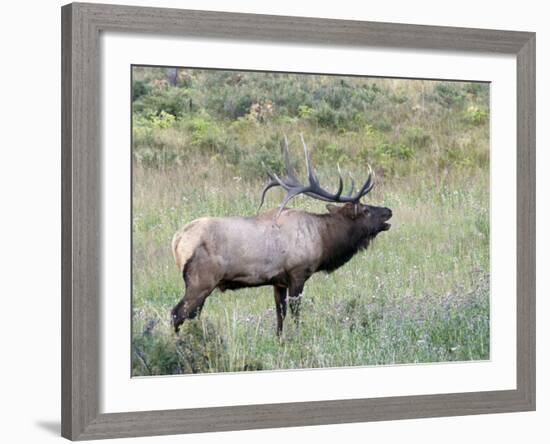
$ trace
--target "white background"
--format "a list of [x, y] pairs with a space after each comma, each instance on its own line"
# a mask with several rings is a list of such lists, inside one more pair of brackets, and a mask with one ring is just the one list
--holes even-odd
[[[60, 378], [60, 111], [60, 2], [59, 1], [12, 2], [2, 8], [2, 53], [0, 109], [1, 146], [0, 176], [1, 210], [0, 251], [2, 262], [1, 374], [2, 440], [8, 442], [42, 442], [59, 440]], [[191, 1], [124, 2], [130, 4], [369, 20], [537, 31], [538, 122], [537, 129], [538, 159], [538, 277], [537, 290], [538, 412], [298, 428], [165, 437], [141, 438], [139, 442], [174, 442], [209, 443], [218, 441], [246, 443], [294, 442], [300, 440], [323, 442], [345, 441], [352, 442], [448, 442], [547, 442], [550, 413], [548, 338], [550, 330], [542, 315], [549, 312], [550, 304], [546, 296], [550, 287], [548, 273], [544, 273], [549, 253], [548, 234], [543, 230], [548, 224], [549, 210], [545, 193], [549, 188], [550, 177], [541, 168], [549, 163], [548, 147], [550, 140], [543, 125], [550, 117], [547, 103], [549, 70], [550, 30], [544, 3], [526, 0], [521, 3], [463, 1], [443, 6], [440, 1], [424, 1], [362, 2], [342, 0], [325, 4], [290, 1], [265, 2], [238, 0], [199, 0]]]

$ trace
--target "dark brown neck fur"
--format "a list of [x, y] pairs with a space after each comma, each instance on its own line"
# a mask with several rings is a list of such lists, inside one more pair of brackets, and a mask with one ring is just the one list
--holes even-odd
[[321, 263], [317, 271], [325, 271], [329, 273], [340, 267], [346, 263], [359, 251], [367, 248], [370, 240], [372, 236], [367, 232], [354, 220], [340, 214], [323, 214], [317, 215], [320, 220], [320, 232], [323, 244], [323, 255]]

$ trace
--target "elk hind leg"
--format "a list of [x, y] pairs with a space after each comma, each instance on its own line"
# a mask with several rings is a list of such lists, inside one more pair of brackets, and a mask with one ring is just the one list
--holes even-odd
[[218, 284], [215, 267], [210, 267], [208, 275], [200, 271], [207, 269], [203, 261], [195, 259], [183, 268], [183, 276], [186, 288], [184, 296], [172, 310], [171, 315], [172, 323], [176, 333], [177, 333], [181, 324], [187, 319], [193, 319], [200, 314], [206, 299], [212, 292]]
[[214, 288], [197, 289], [188, 287], [184, 296], [172, 310], [171, 315], [172, 322], [175, 332], [177, 333], [182, 323], [187, 319], [193, 319], [199, 315], [205, 302], [206, 298], [210, 295]]

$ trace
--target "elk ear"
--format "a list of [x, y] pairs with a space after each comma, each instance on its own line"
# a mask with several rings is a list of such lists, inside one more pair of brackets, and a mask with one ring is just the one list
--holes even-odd
[[341, 207], [329, 203], [329, 204], [326, 205], [326, 207], [330, 214], [336, 214], [341, 211]]

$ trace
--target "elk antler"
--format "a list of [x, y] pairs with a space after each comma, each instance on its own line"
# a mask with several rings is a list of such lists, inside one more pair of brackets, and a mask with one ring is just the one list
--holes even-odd
[[319, 181], [312, 166], [308, 150], [302, 134], [300, 136], [304, 149], [309, 185], [303, 185], [297, 178], [294, 170], [291, 166], [288, 149], [288, 138], [284, 135], [284, 148], [283, 146], [286, 170], [286, 176], [280, 177], [267, 168], [267, 173], [270, 179], [262, 191], [259, 209], [263, 204], [265, 196], [268, 190], [276, 186], [280, 186], [287, 191], [279, 210], [277, 218], [290, 200], [300, 194], [305, 194], [311, 197], [322, 201], [343, 203], [347, 202], [356, 203], [370, 191], [374, 185], [374, 173], [369, 164], [369, 173], [366, 181], [355, 195], [352, 195], [355, 187], [355, 182], [350, 173], [351, 185], [350, 189], [347, 195], [342, 195], [343, 185], [343, 181], [341, 171], [338, 164], [339, 183], [337, 191], [333, 194], [321, 188]]

